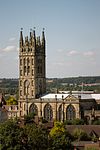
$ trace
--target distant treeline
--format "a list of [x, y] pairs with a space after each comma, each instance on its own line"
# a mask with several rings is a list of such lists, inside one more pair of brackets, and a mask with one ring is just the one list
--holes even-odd
[[[51, 92], [54, 90], [52, 89], [67, 90], [81, 90], [81, 89], [80, 85], [89, 84], [100, 83], [100, 76], [89, 76], [83, 77], [79, 76], [81, 77], [75, 77], [59, 78], [48, 78], [46, 79], [47, 92]], [[18, 79], [10, 79], [2, 78], [4, 79], [0, 79], [0, 93], [6, 93], [4, 94], [8, 93], [13, 95], [17, 93], [18, 95]], [[83, 89], [85, 90], [90, 90], [99, 91], [100, 93], [100, 85], [98, 85], [89, 87], [88, 86]]]
[[54, 82], [65, 83], [72, 84], [70, 83], [74, 84], [78, 84], [78, 85], [83, 83], [88, 84], [96, 83], [100, 83], [100, 76], [89, 76], [83, 77], [79, 76], [81, 77], [75, 77], [61, 78], [47, 78], [47, 80], [53, 80]]

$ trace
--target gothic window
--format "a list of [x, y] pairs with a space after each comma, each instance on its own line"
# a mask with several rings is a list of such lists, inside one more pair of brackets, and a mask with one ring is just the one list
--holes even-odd
[[22, 70], [20, 70], [20, 76], [22, 76]]
[[23, 49], [22, 47], [22, 51], [23, 53]]
[[27, 70], [26, 71], [26, 66], [24, 66], [24, 74], [25, 74]]
[[28, 57], [27, 60], [27, 65], [29, 65], [30, 61]]
[[38, 115], [38, 111], [37, 104], [36, 106], [33, 102], [33, 105], [32, 103], [29, 109], [29, 112], [31, 113], [35, 113], [33, 114]]
[[30, 73], [30, 66], [28, 66], [28, 73]]
[[24, 59], [24, 66], [25, 64], [25, 57]]
[[32, 92], [32, 97], [34, 94], [33, 93], [33, 89], [31, 92]]
[[25, 80], [24, 85], [24, 95], [28, 95], [29, 93], [28, 94], [29, 88], [29, 84], [30, 84], [28, 80]]
[[44, 118], [49, 121], [51, 121], [53, 118], [53, 111], [51, 105], [49, 103], [45, 105], [44, 110]]
[[20, 86], [22, 86], [22, 81], [20, 81]]
[[24, 103], [24, 112], [25, 110], [26, 105]]
[[32, 81], [32, 87], [34, 84], [33, 79]]
[[32, 57], [32, 66], [34, 64], [33, 59]]
[[71, 120], [75, 119], [76, 115], [74, 106], [70, 105], [69, 104], [66, 110], [66, 118], [67, 120]]
[[58, 112], [58, 120], [61, 121], [62, 121], [63, 114], [63, 110], [62, 103], [59, 107]]
[[20, 65], [22, 65], [22, 59], [20, 59]]
[[32, 75], [34, 75], [34, 72], [32, 68]]
[[22, 106], [20, 101], [20, 103], [20, 109]]
[[22, 96], [22, 90], [20, 90], [20, 96]]

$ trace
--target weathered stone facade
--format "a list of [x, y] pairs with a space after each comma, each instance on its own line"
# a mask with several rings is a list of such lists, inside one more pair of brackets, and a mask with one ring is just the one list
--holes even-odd
[[29, 103], [37, 98], [38, 98], [46, 92], [46, 86], [45, 69], [45, 38], [44, 31], [42, 31], [42, 39], [39, 38], [41, 37], [36, 37], [35, 33], [35, 29], [34, 31], [30, 31], [30, 35], [29, 39], [27, 35], [27, 38], [26, 36], [24, 41], [23, 36], [22, 30], [20, 33], [20, 41], [19, 58], [19, 110], [20, 116], [23, 116], [28, 113], [28, 108], [27, 103]]

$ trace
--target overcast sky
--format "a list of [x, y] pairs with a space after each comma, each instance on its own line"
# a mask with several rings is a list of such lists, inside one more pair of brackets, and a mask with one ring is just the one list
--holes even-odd
[[100, 0], [0, 0], [0, 78], [19, 78], [18, 61], [18, 56], [19, 38], [20, 28], [23, 28], [24, 37], [25, 36], [29, 35], [30, 29], [36, 27], [36, 34], [41, 36], [42, 28], [45, 28], [46, 42], [46, 77], [64, 77], [85, 76], [89, 76], [100, 75]]

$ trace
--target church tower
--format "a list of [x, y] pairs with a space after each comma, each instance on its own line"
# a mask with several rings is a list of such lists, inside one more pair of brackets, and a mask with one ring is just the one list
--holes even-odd
[[22, 111], [27, 109], [28, 112], [27, 103], [33, 103], [31, 102], [37, 99], [42, 95], [46, 93], [46, 83], [45, 62], [45, 41], [44, 28], [42, 32], [42, 36], [41, 39], [39, 35], [39, 37], [36, 37], [35, 30], [32, 31], [31, 29], [30, 33], [30, 37], [26, 36], [24, 40], [23, 36], [23, 32], [21, 28], [20, 35], [19, 52], [19, 106], [20, 114], [18, 115], [23, 116], [25, 113], [25, 111]]

